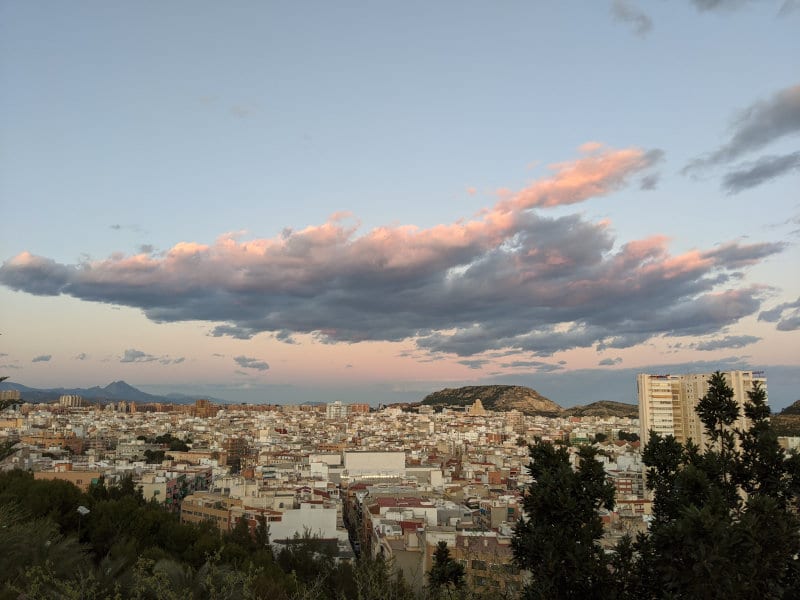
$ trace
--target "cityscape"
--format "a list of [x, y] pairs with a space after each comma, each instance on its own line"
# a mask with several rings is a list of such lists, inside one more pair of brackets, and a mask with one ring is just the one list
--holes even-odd
[[[282, 405], [256, 404], [217, 404], [204, 398], [188, 403], [87, 400], [76, 394], [63, 394], [55, 402], [26, 403], [17, 389], [0, 392], [5, 409], [0, 415], [1, 469], [31, 472], [35, 481], [67, 481], [85, 493], [98, 486], [116, 487], [128, 480], [139, 497], [189, 525], [211, 524], [224, 536], [241, 528], [255, 536], [261, 522], [268, 527], [268, 542], [276, 556], [302, 538], [312, 538], [335, 561], [385, 560], [416, 598], [427, 592], [438, 546], [444, 543], [471, 590], [486, 597], [517, 597], [530, 576], [515, 560], [512, 542], [519, 520], [534, 517], [524, 513], [526, 489], [536, 482], [528, 468], [532, 441], [563, 446], [573, 467], [580, 464], [580, 447], [594, 447], [604, 476], [613, 489], [613, 502], [599, 513], [603, 529], [599, 544], [610, 551], [626, 536], [646, 533], [654, 517], [652, 489], [648, 491], [642, 441], [652, 433], [683, 443], [693, 440], [706, 449], [715, 443], [699, 418], [698, 406], [710, 393], [713, 373], [680, 375], [640, 374], [637, 378], [638, 406], [606, 402], [566, 410], [528, 388], [491, 386], [441, 390], [418, 402], [376, 407], [361, 403]], [[754, 389], [767, 390], [766, 376], [750, 370], [723, 373], [739, 417], [728, 426], [745, 430], [753, 425], [744, 410]], [[784, 453], [800, 449], [800, 427], [794, 436], [776, 437]], [[92, 513], [87, 508], [85, 528], [91, 525]]]
[[186, 0], [128, 3], [3, 2], [0, 11], [0, 426], [0, 599], [135, 600], [559, 600], [800, 599], [800, 107], [799, 0], [599, 0], [592, 2], [274, 2]]

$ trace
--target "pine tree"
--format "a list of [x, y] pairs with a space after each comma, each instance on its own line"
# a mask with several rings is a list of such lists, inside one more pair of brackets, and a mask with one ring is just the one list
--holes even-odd
[[697, 412], [711, 441], [704, 450], [690, 442], [682, 446], [672, 436], [662, 437], [652, 432], [643, 456], [647, 470], [647, 486], [654, 493], [653, 520], [648, 535], [639, 538], [620, 569], [631, 578], [639, 578], [635, 586], [628, 581], [628, 589], [636, 589], [639, 598], [786, 599], [800, 597], [798, 583], [800, 540], [797, 520], [790, 508], [798, 490], [798, 457], [785, 455], [771, 429], [765, 391], [756, 383], [748, 395], [745, 411], [750, 423], [745, 431], [732, 428], [740, 413], [722, 373], [716, 372], [710, 377], [708, 394], [698, 403]]
[[436, 549], [433, 555], [433, 563], [431, 569], [428, 573], [428, 585], [432, 595], [435, 597], [442, 590], [449, 591], [458, 590], [464, 587], [464, 567], [452, 558], [446, 541], [443, 540], [438, 542]]
[[575, 470], [570, 466], [568, 449], [537, 440], [530, 448], [531, 463], [528, 468], [533, 480], [524, 499], [524, 508], [527, 519], [518, 521], [512, 543], [515, 561], [519, 567], [532, 573], [530, 581], [525, 587], [523, 595], [527, 599], [581, 599], [605, 596], [612, 585], [605, 555], [598, 542], [604, 531], [598, 509], [613, 509], [614, 488], [608, 481], [602, 466], [595, 458], [595, 450], [589, 446], [582, 446], [578, 452], [579, 464]]

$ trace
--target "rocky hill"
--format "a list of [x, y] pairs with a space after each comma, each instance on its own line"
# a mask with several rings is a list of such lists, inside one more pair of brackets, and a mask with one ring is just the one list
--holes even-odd
[[784, 409], [778, 414], [772, 416], [771, 421], [772, 427], [779, 436], [800, 436], [800, 399]]
[[480, 400], [485, 409], [496, 411], [508, 411], [516, 409], [527, 415], [538, 415], [557, 416], [561, 414], [562, 409], [559, 405], [530, 388], [522, 386], [500, 385], [489, 385], [487, 386], [470, 386], [458, 388], [447, 388], [428, 395], [422, 400], [422, 404], [437, 406], [468, 406], [473, 404], [476, 400]]
[[563, 411], [563, 416], [577, 416], [582, 417], [586, 416], [632, 418], [638, 418], [639, 414], [637, 405], [629, 404], [620, 402], [603, 400], [591, 403], [587, 405], [581, 405], [568, 408]]

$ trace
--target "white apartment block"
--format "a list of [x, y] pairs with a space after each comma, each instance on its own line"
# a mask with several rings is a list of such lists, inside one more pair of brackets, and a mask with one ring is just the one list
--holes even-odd
[[[673, 435], [679, 442], [683, 443], [690, 439], [702, 447], [707, 441], [703, 426], [695, 411], [697, 404], [708, 392], [708, 381], [712, 373], [701, 374], [670, 374], [664, 375], [642, 374], [637, 375], [637, 383], [640, 425], [640, 438], [646, 443], [651, 429], [662, 435]], [[754, 383], [758, 381], [766, 391], [766, 379], [760, 371], [729, 371], [722, 373], [734, 392], [733, 398], [740, 407], [740, 418], [732, 427], [737, 428], [746, 428], [748, 424], [744, 414], [744, 403], [748, 400], [747, 392], [753, 389]]]

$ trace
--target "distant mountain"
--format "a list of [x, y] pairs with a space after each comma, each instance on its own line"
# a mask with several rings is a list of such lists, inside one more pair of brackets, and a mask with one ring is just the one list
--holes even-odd
[[134, 401], [140, 403], [177, 403], [182, 404], [191, 403], [200, 398], [206, 398], [216, 402], [224, 402], [220, 400], [198, 395], [192, 396], [180, 394], [156, 395], [143, 392], [123, 381], [115, 381], [104, 387], [95, 386], [90, 388], [60, 388], [42, 389], [32, 388], [13, 382], [6, 381], [0, 383], [0, 390], [19, 390], [24, 401], [35, 403], [43, 403], [57, 401], [62, 394], [77, 394], [88, 400], [102, 401]]
[[563, 411], [563, 416], [576, 416], [581, 417], [586, 416], [632, 418], [638, 418], [639, 414], [638, 409], [638, 405], [634, 405], [615, 401], [604, 400], [591, 403], [587, 405], [581, 405], [568, 408]]
[[476, 400], [480, 400], [485, 409], [496, 411], [508, 411], [516, 409], [528, 415], [538, 415], [557, 416], [561, 414], [562, 409], [559, 405], [530, 388], [522, 386], [500, 385], [488, 385], [484, 386], [470, 386], [458, 388], [447, 388], [428, 395], [422, 401], [423, 405], [465, 407], [473, 404]]

